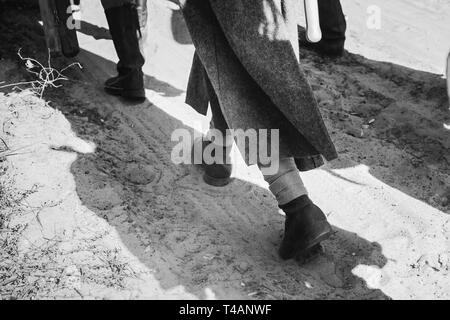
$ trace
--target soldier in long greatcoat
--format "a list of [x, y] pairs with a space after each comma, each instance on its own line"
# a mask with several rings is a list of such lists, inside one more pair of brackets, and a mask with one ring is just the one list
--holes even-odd
[[[323, 121], [312, 91], [299, 63], [298, 36], [297, 24], [301, 8], [301, 0], [183, 0], [179, 2], [196, 50], [187, 91], [187, 102], [200, 113], [206, 114], [209, 105], [212, 110], [214, 127], [226, 135], [230, 129], [279, 130], [278, 173], [264, 175], [264, 166], [257, 160], [252, 162], [245, 147], [241, 151], [248, 165], [259, 165], [267, 182], [281, 209], [286, 213], [285, 234], [279, 253], [283, 259], [309, 255], [320, 248], [320, 242], [328, 238], [332, 230], [324, 214], [309, 198], [299, 173], [323, 165], [323, 159], [334, 160], [337, 154]], [[231, 172], [230, 164], [213, 163], [205, 165], [205, 181], [214, 185], [222, 185], [228, 182]], [[223, 144], [225, 155], [230, 148]]]

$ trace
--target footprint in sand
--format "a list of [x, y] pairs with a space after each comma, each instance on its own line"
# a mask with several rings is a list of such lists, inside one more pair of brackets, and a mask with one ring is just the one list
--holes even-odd
[[124, 175], [125, 179], [129, 182], [138, 185], [147, 185], [153, 182], [157, 176], [157, 171], [152, 167], [148, 165], [138, 164], [133, 164], [128, 166], [125, 170]]

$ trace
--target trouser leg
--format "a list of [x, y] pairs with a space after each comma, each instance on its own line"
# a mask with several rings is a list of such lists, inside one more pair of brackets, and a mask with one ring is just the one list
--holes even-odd
[[284, 158], [279, 160], [279, 168], [277, 173], [273, 175], [264, 175], [265, 181], [268, 182], [270, 190], [276, 198], [279, 205], [284, 205], [303, 195], [307, 195], [307, 191], [300, 176], [299, 172], [296, 166], [294, 158]]
[[212, 129], [218, 130], [218, 134], [220, 134], [221, 139], [216, 141], [217, 137], [212, 141], [208, 141], [204, 144], [205, 148], [208, 148], [214, 156], [216, 160], [212, 163], [205, 163], [204, 167], [205, 173], [203, 178], [206, 183], [218, 187], [228, 185], [231, 181], [232, 168], [231, 157], [231, 152], [233, 139], [230, 134], [229, 127], [221, 110], [218, 99], [210, 82], [209, 79], [205, 79], [209, 98], [209, 103], [212, 113]]
[[144, 81], [142, 69], [145, 62], [145, 58], [140, 45], [140, 38], [142, 35], [138, 8], [135, 1], [127, 0], [102, 0], [111, 35], [119, 60], [117, 66], [118, 76], [108, 79], [105, 83], [105, 90], [109, 93], [115, 95], [120, 95], [125, 98], [142, 100], [141, 99], [145, 98]]
[[343, 42], [345, 41], [346, 23], [345, 17], [342, 8], [341, 4], [339, 0], [318, 0], [320, 23], [323, 39], [328, 40], [339, 40]]
[[115, 7], [118, 7], [122, 6], [126, 4], [132, 3], [135, 1], [133, 0], [101, 0], [102, 5], [105, 10]]
[[102, 5], [104, 9], [105, 10], [117, 7], [121, 7], [127, 4], [132, 4], [136, 6], [138, 12], [139, 20], [141, 31], [146, 28], [148, 16], [147, 4], [147, 0], [101, 0]]
[[322, 39], [316, 43], [310, 43], [306, 38], [305, 34], [301, 31], [299, 35], [299, 41], [301, 47], [309, 48], [327, 56], [341, 56], [344, 52], [344, 46], [346, 37], [345, 35], [347, 26], [344, 14], [339, 0], [318, 0], [320, 23], [322, 34]]

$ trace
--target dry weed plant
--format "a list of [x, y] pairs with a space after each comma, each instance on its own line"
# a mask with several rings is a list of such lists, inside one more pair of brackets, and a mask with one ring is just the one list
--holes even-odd
[[19, 49], [17, 54], [21, 60], [25, 62], [25, 66], [28, 72], [34, 75], [36, 78], [35, 80], [15, 83], [0, 86], [0, 89], [11, 87], [14, 89], [25, 90], [20, 87], [26, 85], [26, 89], [30, 90], [41, 98], [42, 98], [45, 90], [49, 87], [58, 88], [62, 86], [61, 81], [67, 81], [70, 79], [62, 73], [68, 69], [77, 66], [82, 69], [81, 63], [76, 62], [72, 63], [60, 70], [53, 68], [51, 64], [51, 56], [49, 50], [48, 55], [47, 66], [45, 66], [37, 60], [30, 57], [24, 57]]
[[[126, 279], [138, 276], [130, 267], [127, 262], [121, 260], [119, 251], [102, 247], [97, 241], [102, 241], [96, 238], [88, 239], [77, 248], [70, 252], [63, 251], [58, 247], [62, 240], [58, 238], [48, 239], [38, 246], [31, 243], [31, 247], [25, 252], [21, 252], [20, 244], [29, 225], [14, 223], [15, 218], [29, 214], [35, 215], [39, 223], [39, 212], [47, 207], [32, 208], [27, 205], [27, 197], [38, 190], [34, 187], [29, 190], [23, 191], [15, 189], [14, 177], [8, 174], [7, 157], [21, 154], [20, 150], [27, 147], [13, 149], [9, 146], [6, 140], [0, 137], [0, 299], [36, 299], [50, 297], [57, 291], [67, 289], [74, 290], [83, 297], [77, 286], [68, 285], [67, 279], [73, 277], [66, 273], [72, 266], [81, 272], [80, 283], [89, 284], [94, 284], [110, 288], [124, 289]], [[23, 56], [20, 49], [17, 56], [24, 62], [27, 71], [35, 76], [36, 80], [7, 84], [0, 82], [0, 89], [10, 88], [14, 91], [19, 91], [19, 95], [10, 102], [8, 108], [10, 115], [4, 119], [2, 126], [2, 133], [6, 135], [10, 134], [7, 124], [12, 120], [19, 117], [15, 104], [24, 104], [31, 109], [37, 104], [51, 108], [48, 103], [41, 98], [48, 87], [58, 88], [62, 86], [61, 82], [70, 80], [63, 72], [72, 67], [82, 68], [80, 64], [75, 62], [60, 70], [53, 68], [49, 53], [47, 67], [35, 59]], [[71, 266], [71, 257], [86, 251], [91, 252], [96, 258], [96, 262], [92, 261]], [[61, 256], [65, 257], [66, 263], [61, 263]], [[48, 117], [47, 113], [42, 118]], [[11, 97], [10, 93], [5, 95]]]

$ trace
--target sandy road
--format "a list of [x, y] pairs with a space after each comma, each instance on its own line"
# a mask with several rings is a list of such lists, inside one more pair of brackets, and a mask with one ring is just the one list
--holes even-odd
[[[438, 7], [440, 14], [450, 13], [447, 3], [431, 0], [434, 6], [424, 10], [415, 2], [374, 1], [390, 12], [385, 18], [385, 28], [374, 33], [360, 28], [364, 21], [359, 13], [368, 5], [362, 0], [344, 6], [350, 20], [349, 49], [366, 57], [350, 54], [334, 63], [302, 50], [301, 58], [341, 157], [323, 168], [303, 175], [311, 196], [325, 210], [337, 232], [325, 245], [325, 254], [306, 265], [281, 261], [275, 253], [281, 237], [283, 219], [257, 170], [245, 167], [238, 161], [234, 183], [223, 189], [212, 188], [202, 182], [199, 170], [191, 166], [173, 164], [169, 157], [174, 143], [169, 139], [174, 129], [201, 130], [205, 120], [182, 102], [193, 49], [183, 28], [180, 14], [169, 1], [153, 1], [150, 10], [150, 31], [145, 69], [148, 102], [133, 107], [101, 92], [102, 81], [114, 71], [115, 54], [111, 42], [104, 31], [105, 19], [98, 2], [90, 1], [83, 8], [85, 24], [78, 37], [83, 51], [77, 59], [84, 67], [82, 73], [74, 74], [77, 80], [66, 85], [63, 92], [52, 95], [61, 111], [48, 120], [64, 123], [41, 135], [38, 124], [26, 127], [26, 121], [17, 121], [16, 126], [44, 141], [49, 139], [59, 146], [68, 146], [77, 153], [36, 151], [43, 163], [52, 159], [60, 165], [43, 166], [40, 179], [27, 168], [36, 160], [25, 156], [13, 162], [23, 184], [38, 180], [48, 187], [34, 197], [36, 202], [43, 201], [39, 195], [57, 199], [69, 194], [60, 205], [41, 211], [40, 222], [48, 233], [64, 234], [64, 245], [72, 248], [75, 242], [121, 249], [121, 257], [143, 276], [126, 282], [125, 289], [98, 289], [83, 283], [80, 290], [87, 297], [185, 298], [194, 296], [200, 298], [325, 299], [450, 298], [450, 241], [449, 194], [449, 132], [441, 125], [449, 119], [444, 80], [431, 72], [439, 69], [438, 58], [446, 49], [438, 35], [430, 38], [428, 45], [407, 39], [422, 37], [422, 29], [411, 28], [401, 29], [386, 41], [386, 34], [393, 24], [403, 25], [409, 13], [423, 13], [423, 21], [431, 21]], [[86, 250], [69, 256], [75, 266], [90, 257]], [[430, 49], [433, 54], [424, 56], [427, 48], [436, 44], [440, 47]], [[39, 238], [37, 227], [29, 233]], [[87, 240], [104, 233], [100, 240]], [[397, 64], [382, 63], [376, 60], [388, 60]], [[71, 297], [65, 290], [61, 295]]]

